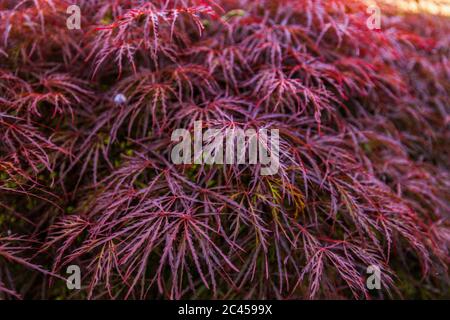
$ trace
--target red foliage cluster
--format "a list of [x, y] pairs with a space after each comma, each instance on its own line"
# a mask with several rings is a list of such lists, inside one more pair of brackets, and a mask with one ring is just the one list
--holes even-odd
[[[78, 1], [82, 12], [81, 30], [70, 30], [66, 27], [68, 0], [0, 0], [0, 298], [191, 298], [370, 298], [443, 296], [448, 289], [450, 186], [449, 148], [450, 22], [437, 17], [399, 15], [393, 8], [382, 5], [382, 30], [368, 30], [366, 4], [357, 0], [158, 0], [152, 1], [98, 0]], [[196, 120], [221, 129], [276, 128], [280, 133], [280, 170], [275, 176], [261, 176], [256, 165], [173, 165], [170, 159], [171, 131], [180, 128], [192, 130]], [[70, 292], [56, 275], [73, 263], [81, 267], [83, 290]], [[373, 264], [382, 270], [382, 290], [369, 291], [366, 286], [366, 269]], [[34, 276], [23, 277], [23, 268], [30, 269]]]

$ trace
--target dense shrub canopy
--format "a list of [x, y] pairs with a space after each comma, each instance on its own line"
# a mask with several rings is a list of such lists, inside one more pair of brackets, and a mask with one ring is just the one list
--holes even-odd
[[[382, 30], [368, 30], [367, 3], [355, 0], [158, 0], [154, 1], [80, 0], [82, 30], [71, 30], [66, 27], [68, 0], [0, 0], [0, 298], [8, 298], [272, 298], [340, 298], [441, 297], [448, 293], [450, 181], [449, 153], [450, 23], [447, 18], [396, 12], [392, 7], [381, 4]], [[225, 129], [274, 128], [280, 131], [280, 169], [274, 176], [260, 176], [258, 165], [174, 165], [170, 158], [172, 131], [181, 127], [192, 131], [197, 119], [209, 127]], [[83, 290], [69, 291], [58, 275], [65, 276], [66, 266], [74, 264], [81, 266]], [[382, 270], [382, 290], [367, 290], [366, 271], [371, 264]]]

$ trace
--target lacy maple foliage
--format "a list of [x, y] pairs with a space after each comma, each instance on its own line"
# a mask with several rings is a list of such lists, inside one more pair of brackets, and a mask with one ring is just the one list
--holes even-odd
[[[152, 1], [80, 0], [82, 30], [71, 30], [66, 27], [68, 0], [0, 0], [0, 298], [119, 298], [142, 299], [218, 298], [227, 299], [256, 298], [344, 298], [441, 297], [448, 293], [450, 186], [449, 148], [450, 20], [427, 15], [400, 14], [393, 8], [382, 4], [382, 30], [368, 30], [366, 4], [357, 0], [156, 0]], [[196, 120], [222, 129], [274, 128], [280, 131], [280, 167], [277, 175], [261, 176], [256, 165], [175, 165], [170, 161], [171, 131], [180, 128], [192, 130]], [[75, 263], [82, 269], [82, 291], [67, 291], [63, 279], [66, 267]], [[382, 271], [382, 290], [368, 290], [366, 269], [373, 264]]]

